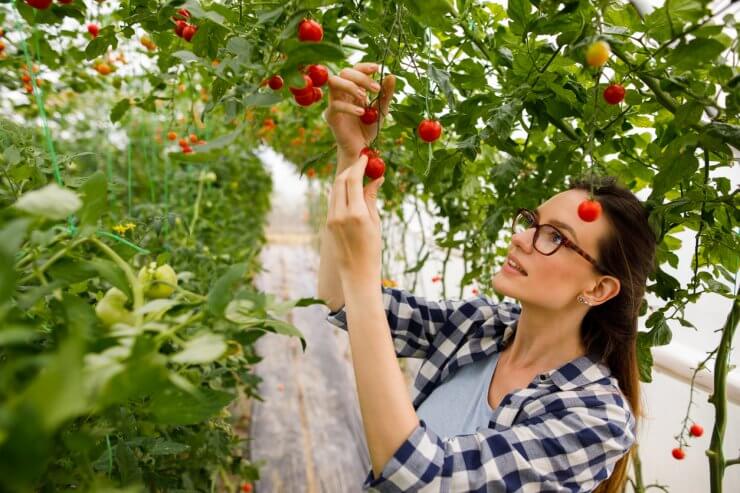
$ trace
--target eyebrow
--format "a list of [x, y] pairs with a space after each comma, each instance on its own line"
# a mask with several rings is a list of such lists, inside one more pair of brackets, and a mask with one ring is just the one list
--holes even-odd
[[[548, 222], [551, 224], [562, 228], [570, 232], [573, 236], [576, 241], [578, 241], [577, 235], [572, 227], [565, 223], [556, 219], [552, 219]], [[538, 219], [540, 218], [539, 206], [534, 211]]]

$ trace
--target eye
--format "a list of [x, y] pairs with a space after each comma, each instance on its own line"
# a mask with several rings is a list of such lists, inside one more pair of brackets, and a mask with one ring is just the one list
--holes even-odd
[[563, 237], [556, 231], [552, 231], [550, 234], [551, 239], [554, 243], [559, 244], [563, 242]]

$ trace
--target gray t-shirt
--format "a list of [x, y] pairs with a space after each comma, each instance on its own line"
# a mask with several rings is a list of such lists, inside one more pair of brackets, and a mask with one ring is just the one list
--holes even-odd
[[488, 402], [488, 393], [500, 352], [465, 365], [458, 369], [444, 382], [435, 388], [432, 392], [421, 404], [417, 410], [417, 415], [427, 424], [430, 429], [442, 438], [475, 433], [479, 427], [487, 427], [494, 411]]

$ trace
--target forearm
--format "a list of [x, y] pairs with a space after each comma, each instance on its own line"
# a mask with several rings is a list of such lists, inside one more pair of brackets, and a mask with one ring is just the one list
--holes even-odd
[[350, 283], [346, 282], [345, 297], [349, 337], [360, 407], [374, 475], [378, 477], [399, 446], [403, 443], [418, 425], [418, 418], [412, 404], [403, 374], [399, 366], [383, 304], [382, 295], [375, 282], [367, 281]]
[[[320, 253], [317, 296], [325, 301], [332, 311], [338, 310], [344, 303], [344, 296], [336, 258], [334, 246], [329, 235], [324, 221], [320, 228]], [[337, 151], [337, 168], [336, 173], [339, 173], [351, 165], [353, 161], [348, 153], [340, 150]]]

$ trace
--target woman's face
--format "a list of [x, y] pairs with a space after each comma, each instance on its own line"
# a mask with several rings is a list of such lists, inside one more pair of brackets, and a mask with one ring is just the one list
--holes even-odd
[[[562, 246], [552, 255], [546, 256], [534, 249], [532, 244], [535, 229], [531, 228], [513, 235], [509, 250], [509, 256], [513, 258], [526, 273], [515, 272], [503, 265], [494, 276], [492, 280], [493, 287], [499, 294], [516, 299], [523, 303], [539, 306], [552, 310], [559, 310], [576, 301], [577, 296], [585, 290], [592, 289], [601, 275], [591, 263], [572, 249]], [[607, 235], [610, 227], [603, 214], [594, 222], [586, 222], [580, 219], [577, 212], [578, 205], [589, 197], [585, 190], [568, 190], [552, 197], [537, 208], [539, 215], [538, 224], [553, 224], [561, 233], [596, 259], [600, 259], [597, 244], [599, 240]]]

